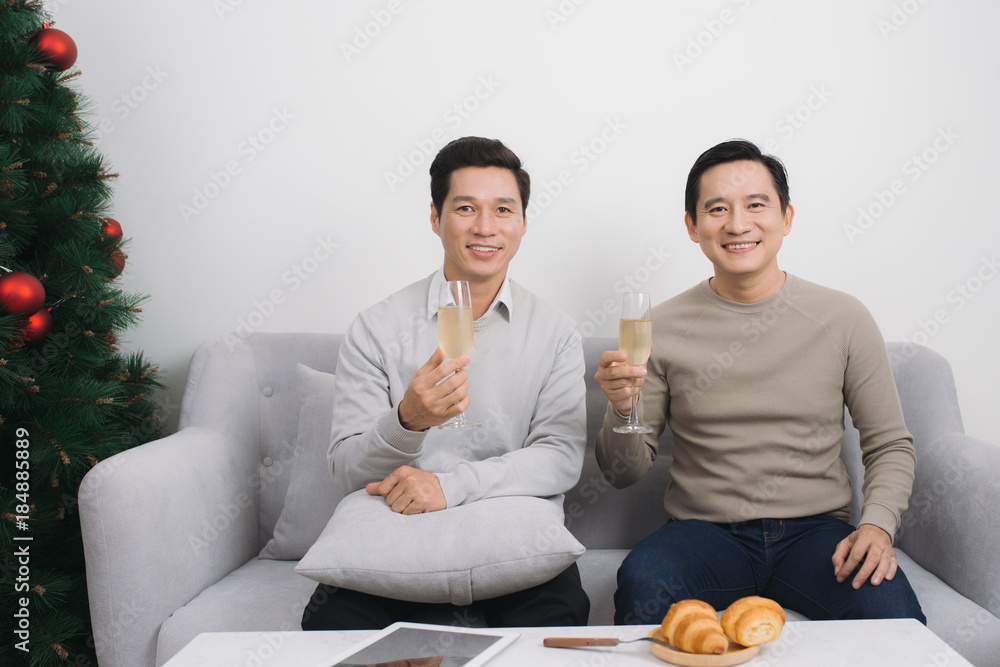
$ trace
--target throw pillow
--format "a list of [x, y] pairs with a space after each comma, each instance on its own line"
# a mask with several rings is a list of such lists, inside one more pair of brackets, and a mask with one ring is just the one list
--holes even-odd
[[327, 454], [330, 443], [334, 394], [334, 375], [314, 370], [298, 363], [296, 370], [300, 407], [298, 431], [295, 443], [290, 480], [283, 507], [275, 526], [273, 536], [261, 551], [259, 557], [280, 560], [299, 560], [320, 535], [343, 495], [334, 485], [327, 460]]
[[319, 538], [295, 568], [297, 572], [320, 582], [389, 598], [420, 602], [465, 605], [528, 588], [549, 581], [571, 564], [586, 550], [565, 527], [562, 509], [548, 499], [520, 496], [489, 498], [445, 510], [414, 515], [394, 513], [381, 496], [370, 496], [363, 488], [345, 497]]

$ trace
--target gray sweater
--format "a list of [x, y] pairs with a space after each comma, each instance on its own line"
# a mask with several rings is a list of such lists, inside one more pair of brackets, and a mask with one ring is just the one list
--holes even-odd
[[409, 465], [437, 474], [449, 508], [484, 498], [513, 495], [549, 497], [561, 507], [563, 494], [576, 484], [581, 471], [586, 441], [584, 363], [581, 338], [573, 320], [510, 280], [496, 297], [499, 302], [474, 323], [474, 342], [468, 367], [471, 403], [465, 417], [483, 425], [478, 429], [407, 431], [399, 422], [397, 407], [415, 373], [437, 349], [437, 290], [431, 284], [441, 271], [405, 288], [359, 314], [345, 334], [336, 370], [332, 441], [328, 456], [337, 482], [346, 494], [364, 487], [369, 482], [380, 481], [399, 466]]
[[839, 457], [845, 403], [858, 430], [865, 469], [862, 512], [858, 523], [872, 523], [894, 536], [911, 492], [915, 462], [912, 438], [906, 428], [882, 336], [869, 312], [853, 297], [788, 275], [780, 292], [763, 302], [748, 304], [731, 302], [714, 293], [707, 280], [653, 309], [653, 348], [640, 401], [640, 419], [655, 432], [646, 436], [615, 434], [610, 427], [625, 421], [610, 405], [596, 446], [600, 467], [612, 474], [615, 486], [627, 486], [643, 476], [656, 456], [659, 436], [668, 423], [674, 437], [670, 477], [663, 504], [671, 517], [725, 523], [761, 518], [788, 518], [829, 514], [849, 521], [852, 495], [848, 475]]

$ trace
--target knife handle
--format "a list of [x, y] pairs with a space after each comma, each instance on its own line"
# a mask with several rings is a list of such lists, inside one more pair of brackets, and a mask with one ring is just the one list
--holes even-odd
[[551, 637], [543, 639], [543, 646], [557, 648], [569, 648], [595, 646], [617, 646], [620, 641], [616, 638], [592, 638], [570, 637]]

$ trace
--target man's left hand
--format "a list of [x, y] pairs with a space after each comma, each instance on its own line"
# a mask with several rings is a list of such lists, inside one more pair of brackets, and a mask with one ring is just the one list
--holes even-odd
[[897, 570], [897, 559], [891, 543], [891, 537], [882, 529], [872, 524], [862, 524], [859, 528], [838, 544], [832, 559], [838, 583], [846, 580], [859, 564], [863, 563], [852, 583], [853, 589], [859, 589], [870, 576], [872, 586], [877, 586], [884, 580], [892, 580]]
[[447, 503], [439, 479], [435, 474], [408, 466], [401, 466], [380, 482], [369, 483], [365, 490], [371, 495], [381, 495], [394, 512], [405, 514], [415, 514], [446, 509]]

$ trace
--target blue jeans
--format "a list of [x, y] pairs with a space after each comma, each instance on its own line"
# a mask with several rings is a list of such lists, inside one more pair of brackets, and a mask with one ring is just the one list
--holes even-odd
[[853, 575], [838, 584], [831, 559], [838, 543], [855, 530], [849, 523], [823, 515], [796, 519], [763, 519], [731, 524], [716, 524], [698, 520], [672, 520], [638, 544], [626, 558], [618, 571], [618, 588], [615, 595], [615, 624], [659, 624], [674, 601], [693, 598], [703, 600], [721, 611], [741, 597], [756, 595], [767, 597], [814, 620], [885, 618], [915, 618], [926, 625], [918, 600], [902, 570], [898, 568], [894, 578], [874, 587], [868, 580], [857, 590], [852, 588]]

